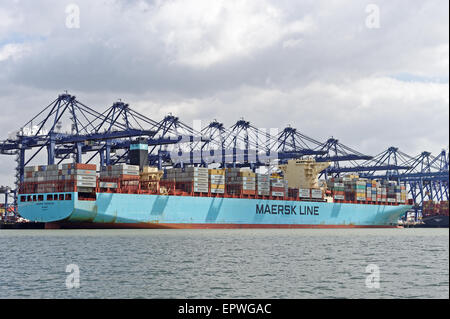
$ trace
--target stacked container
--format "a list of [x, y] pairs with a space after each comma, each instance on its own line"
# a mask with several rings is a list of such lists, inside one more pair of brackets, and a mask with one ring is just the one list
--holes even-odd
[[427, 216], [434, 215], [435, 213], [435, 206], [436, 206], [434, 201], [430, 200], [428, 201], [424, 201], [423, 203], [422, 212], [423, 216]]
[[381, 184], [378, 184], [376, 190], [376, 201], [378, 202], [382, 202], [382, 191]]
[[96, 165], [88, 164], [63, 164], [62, 169], [57, 165], [52, 165], [30, 166], [24, 168], [24, 183], [30, 183], [27, 187], [27, 192], [45, 193], [60, 192], [72, 192], [76, 190], [80, 192], [91, 192], [95, 190], [97, 186]]
[[120, 188], [123, 190], [133, 191], [131, 192], [137, 191], [139, 187], [140, 175], [139, 166], [135, 165], [121, 164], [107, 166], [100, 174], [99, 188], [112, 189]]
[[299, 189], [293, 188], [288, 188], [288, 197], [292, 198], [299, 199]]
[[132, 179], [139, 180], [140, 171], [139, 170], [139, 166], [135, 165], [121, 164], [118, 164], [114, 165], [110, 165], [108, 166], [100, 173], [100, 177], [108, 178], [127, 179]]
[[37, 166], [29, 166], [24, 168], [24, 182], [30, 183], [33, 182], [37, 182], [37, 177], [39, 169], [39, 167]]
[[449, 202], [447, 201], [441, 201], [440, 204], [439, 210], [438, 214], [440, 215], [449, 216]]
[[196, 193], [209, 193], [209, 174], [207, 168], [199, 167], [186, 167], [185, 169], [179, 168], [168, 169], [164, 180], [175, 183], [176, 188], [189, 193], [193, 192]]
[[371, 200], [374, 202], [378, 201], [377, 200], [377, 192], [379, 183], [377, 181], [373, 180], [371, 182]]
[[400, 192], [401, 203], [406, 203], [407, 199], [407, 192], [405, 184], [400, 186], [400, 190], [401, 194]]
[[[63, 164], [62, 166], [61, 175], [59, 176], [59, 180], [68, 181], [74, 181], [73, 185], [67, 184], [66, 182], [65, 190], [66, 192], [70, 191], [74, 191], [73, 186], [77, 185], [76, 186], [79, 192], [90, 192], [94, 191], [97, 186], [97, 175], [96, 170], [97, 168], [95, 164]], [[55, 173], [56, 166], [48, 165], [48, 172], [49, 176]]]
[[210, 192], [214, 194], [224, 194], [225, 192], [225, 170], [223, 169], [210, 169], [209, 172], [209, 178]]
[[387, 202], [390, 203], [396, 203], [397, 201], [396, 195], [397, 189], [397, 187], [396, 182], [388, 181], [386, 182], [387, 196]]
[[320, 189], [311, 189], [311, 198], [314, 199], [322, 199], [324, 198], [324, 194], [322, 190]]
[[366, 199], [364, 200], [368, 201], [372, 201], [372, 183], [371, 181], [367, 181], [366, 184]]
[[174, 183], [176, 189], [178, 189], [188, 193], [194, 192], [195, 193], [209, 193], [209, 174], [207, 168], [199, 167], [187, 167], [183, 170], [182, 168], [177, 168], [167, 169], [166, 174], [163, 180]]
[[237, 195], [243, 194], [246, 195], [256, 195], [256, 174], [249, 170], [244, 169], [232, 168], [228, 168], [226, 171], [226, 178], [227, 192], [228, 194]]
[[270, 196], [270, 176], [267, 174], [256, 174], [257, 190], [257, 195], [262, 196]]
[[308, 189], [300, 188], [298, 194], [299, 192], [299, 198], [302, 199], [310, 199], [311, 197], [311, 191], [308, 187]]
[[355, 180], [351, 183], [354, 188], [356, 196], [356, 200], [359, 201], [365, 201], [366, 199], [366, 184], [367, 184], [365, 180]]
[[341, 178], [332, 178], [328, 180], [327, 181], [327, 188], [332, 191], [333, 197], [336, 200], [345, 200], [345, 189], [344, 178], [340, 177]]
[[[208, 169], [203, 167], [187, 167], [184, 172], [181, 172], [181, 177], [180, 181], [184, 181], [190, 183], [186, 185], [191, 184], [190, 190], [195, 193], [208, 193], [209, 189], [208, 186], [209, 182], [208, 175], [209, 177]], [[189, 187], [188, 185], [187, 191], [189, 191]]]
[[286, 195], [287, 191], [287, 181], [286, 181], [281, 178], [271, 178], [271, 196], [276, 197], [283, 197]]

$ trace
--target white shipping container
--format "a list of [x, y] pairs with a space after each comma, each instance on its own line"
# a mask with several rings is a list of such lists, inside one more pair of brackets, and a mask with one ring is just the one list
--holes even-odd
[[282, 192], [272, 192], [272, 196], [279, 197], [284, 197], [284, 194], [286, 193]]
[[312, 189], [311, 192], [311, 197], [314, 198], [320, 199], [323, 198], [323, 194], [321, 189]]
[[224, 189], [211, 189], [211, 193], [215, 193], [222, 194], [224, 193]]
[[251, 185], [255, 186], [257, 184], [254, 182], [242, 182], [238, 184], [245, 185]]
[[196, 177], [207, 178], [209, 177], [208, 173], [202, 173], [192, 172], [194, 173], [189, 173], [177, 174], [176, 177], [179, 178], [179, 177], [184, 178], [191, 178]]
[[62, 173], [64, 175], [83, 175], [96, 176], [96, 171], [94, 170], [80, 170], [72, 169], [70, 170], [63, 170]]
[[105, 182], [100, 182], [99, 185], [102, 188], [117, 188], [117, 183]]
[[194, 182], [191, 184], [195, 187], [204, 187], [208, 188], [209, 184], [206, 182]]
[[210, 178], [225, 179], [225, 175], [215, 174], [210, 174], [209, 176]]
[[208, 172], [208, 168], [202, 167], [196, 167], [188, 166], [190, 167], [185, 167], [185, 171], [187, 172], [188, 171], [193, 171], [204, 172]]
[[77, 181], [76, 185], [78, 186], [76, 187], [96, 187], [96, 182], [82, 181]]
[[96, 176], [91, 176], [79, 175], [75, 175], [74, 178], [75, 180], [80, 181], [87, 181], [96, 182], [97, 178]]
[[225, 182], [225, 180], [224, 179], [216, 178], [210, 178], [210, 182], [214, 184], [224, 184]]
[[311, 194], [310, 193], [310, 189], [299, 189], [299, 197], [302, 198], [310, 198]]
[[344, 200], [345, 199], [344, 195], [334, 195], [334, 199], [340, 200]]
[[129, 170], [113, 170], [111, 173], [112, 176], [127, 175], [137, 176], [139, 175], [139, 171]]
[[112, 168], [113, 172], [115, 170], [128, 170], [139, 171], [139, 166], [135, 165], [121, 164], [115, 164], [117, 165], [113, 165]]

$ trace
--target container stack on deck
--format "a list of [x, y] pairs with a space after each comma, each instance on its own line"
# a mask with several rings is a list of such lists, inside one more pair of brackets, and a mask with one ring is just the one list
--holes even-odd
[[449, 202], [447, 201], [441, 201], [439, 207], [439, 209], [438, 214], [441, 215], [445, 216], [449, 216]]
[[435, 215], [436, 208], [436, 204], [434, 201], [430, 200], [429, 201], [425, 201], [423, 202], [422, 213], [423, 216], [430, 216]]
[[328, 189], [332, 190], [333, 194], [333, 198], [336, 200], [345, 200], [345, 186], [341, 179], [332, 178], [327, 181], [327, 185]]
[[407, 200], [407, 196], [406, 187], [403, 185], [398, 185], [398, 183], [394, 181], [381, 180], [381, 181], [365, 179], [366, 178], [360, 178], [356, 175], [349, 175], [344, 177], [332, 178], [327, 181], [327, 188], [331, 190], [333, 194], [333, 198], [337, 200], [368, 202], [372, 202], [405, 203]]
[[139, 181], [140, 177], [139, 172], [139, 166], [135, 165], [119, 164], [114, 165], [110, 165], [104, 168], [100, 173], [100, 182], [99, 184], [100, 188], [105, 188], [114, 189], [118, 188], [126, 190], [129, 192], [136, 191], [139, 187]]
[[[74, 181], [73, 185], [77, 185], [77, 192], [93, 192], [97, 186], [97, 179], [96, 170], [97, 168], [95, 164], [62, 164], [61, 180], [65, 180]], [[76, 191], [71, 187], [66, 185], [65, 192]], [[55, 165], [49, 165], [47, 169], [53, 169], [53, 175], [56, 169]]]
[[23, 191], [26, 193], [44, 193], [67, 192], [71, 192], [75, 191], [82, 192], [92, 192], [97, 187], [96, 166], [95, 164], [63, 164], [60, 169], [59, 165], [52, 165], [30, 166], [24, 168], [25, 175], [24, 178]]
[[288, 186], [287, 181], [279, 177], [272, 177], [271, 180], [271, 195], [274, 197], [283, 197], [288, 195]]
[[224, 194], [225, 190], [225, 169], [210, 169], [209, 172], [209, 177], [210, 189], [211, 193], [216, 194]]
[[[163, 172], [154, 167], [145, 166], [141, 169], [136, 165], [118, 164], [104, 167], [97, 179], [96, 165], [88, 164], [63, 164], [60, 170], [58, 165], [35, 166], [25, 167], [25, 180], [21, 187], [21, 193], [50, 193], [75, 192], [84, 193], [85, 198], [93, 198], [97, 189], [101, 192], [140, 193], [158, 194], [162, 190], [161, 194], [170, 194], [170, 189], [175, 192], [171, 194], [187, 193], [192, 194], [210, 194], [240, 196], [267, 196], [277, 199], [283, 199], [313, 201], [325, 201], [324, 195], [332, 196], [334, 200], [342, 201], [372, 203], [406, 203], [407, 195], [405, 186], [393, 181], [382, 180], [380, 181], [361, 178], [357, 175], [349, 175], [331, 179], [300, 188], [289, 186], [288, 180], [278, 174], [257, 174], [248, 169], [237, 168], [217, 169], [211, 169], [200, 167], [171, 168], [166, 170], [166, 175], [162, 178]], [[448, 201], [437, 204], [430, 202], [424, 202], [423, 211], [425, 215], [448, 214]]]
[[166, 175], [163, 180], [169, 182], [173, 182], [175, 188], [183, 191], [189, 193], [193, 192], [196, 193], [208, 193], [209, 189], [209, 174], [207, 168], [199, 167], [186, 167], [183, 172], [183, 168], [176, 168], [168, 169]]
[[431, 216], [435, 216], [439, 215], [444, 216], [448, 216], [449, 214], [449, 206], [448, 201], [444, 201], [436, 202], [432, 200], [423, 201], [422, 214], [424, 217]]
[[258, 173], [257, 172], [256, 177], [257, 195], [262, 196], [270, 196], [270, 175], [268, 174], [264, 174]]
[[242, 169], [236, 168], [228, 168], [226, 171], [226, 180], [227, 194], [234, 195], [256, 195], [256, 174], [249, 170]]

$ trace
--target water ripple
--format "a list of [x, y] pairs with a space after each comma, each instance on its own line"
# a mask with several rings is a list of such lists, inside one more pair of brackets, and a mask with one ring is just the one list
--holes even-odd
[[[0, 251], [0, 298], [449, 298], [449, 232], [444, 229], [385, 229], [365, 230], [53, 230], [0, 230], [0, 242], [13, 243]], [[78, 265], [80, 272], [80, 288], [67, 289], [66, 284], [66, 267], [69, 263]], [[366, 287], [366, 266], [374, 263], [379, 269], [380, 289]]]

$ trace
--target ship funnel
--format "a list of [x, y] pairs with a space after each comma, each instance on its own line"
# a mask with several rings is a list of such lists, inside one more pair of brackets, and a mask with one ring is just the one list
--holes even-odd
[[140, 167], [140, 171], [142, 171], [144, 167], [144, 166], [148, 166], [149, 162], [148, 155], [148, 140], [145, 138], [139, 138], [131, 142], [130, 146], [129, 155], [130, 164], [133, 165], [137, 165]]

